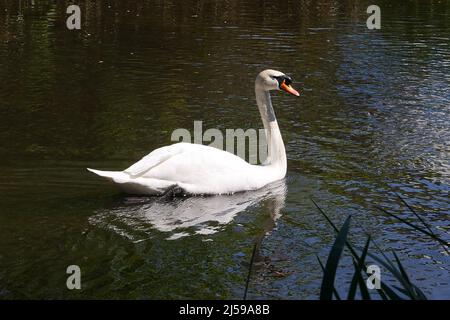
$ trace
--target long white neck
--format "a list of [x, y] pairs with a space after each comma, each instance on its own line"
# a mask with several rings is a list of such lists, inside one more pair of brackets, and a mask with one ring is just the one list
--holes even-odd
[[261, 116], [266, 134], [266, 139], [268, 147], [268, 155], [266, 163], [267, 165], [275, 167], [284, 178], [287, 168], [287, 161], [284, 143], [282, 138], [272, 105], [271, 100], [270, 93], [262, 88], [257, 83], [255, 87], [256, 100]]

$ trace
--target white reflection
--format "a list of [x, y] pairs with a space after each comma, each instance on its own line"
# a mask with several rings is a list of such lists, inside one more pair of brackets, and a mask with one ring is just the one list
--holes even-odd
[[280, 211], [284, 206], [287, 189], [285, 181], [281, 180], [256, 191], [241, 192], [231, 195], [223, 195], [199, 197], [193, 197], [175, 198], [170, 201], [154, 197], [150, 198], [134, 197], [121, 198], [112, 208], [104, 209], [89, 218], [89, 222], [94, 225], [110, 229], [135, 242], [149, 239], [155, 229], [167, 234], [168, 239], [175, 239], [195, 234], [212, 234], [217, 232], [233, 220], [238, 213], [243, 211], [262, 202], [270, 201], [267, 206], [270, 210], [270, 220], [264, 227], [265, 232], [272, 230], [275, 225], [275, 221], [281, 216]]

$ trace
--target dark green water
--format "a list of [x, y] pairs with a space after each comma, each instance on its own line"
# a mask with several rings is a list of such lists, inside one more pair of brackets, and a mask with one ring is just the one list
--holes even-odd
[[[368, 1], [78, 1], [82, 9], [82, 30], [70, 32], [65, 26], [65, 10], [70, 1], [1, 1], [0, 12], [0, 298], [242, 298], [253, 242], [260, 242], [258, 259], [249, 288], [249, 298], [317, 299], [322, 275], [315, 256], [316, 252], [325, 260], [334, 234], [310, 201], [313, 197], [339, 225], [351, 213], [353, 217], [351, 240], [362, 245], [367, 231], [385, 250], [396, 249], [414, 282], [431, 298], [450, 298], [449, 261], [437, 244], [376, 211], [375, 204], [415, 221], [394, 193], [400, 193], [443, 237], [448, 239], [450, 206], [450, 1], [403, 1], [396, 5], [380, 0], [382, 30], [366, 29]], [[285, 181], [260, 191], [227, 196], [190, 198], [169, 203], [150, 198], [126, 197], [84, 169], [88, 167], [120, 171], [154, 149], [171, 143], [170, 134], [177, 128], [193, 129], [193, 121], [202, 119], [204, 128], [260, 128], [261, 123], [254, 99], [254, 80], [257, 73], [269, 67], [291, 74], [303, 93], [298, 99], [277, 92], [272, 97], [287, 150], [288, 173]], [[66, 289], [66, 266], [74, 264], [81, 266], [82, 291]], [[337, 282], [344, 293], [351, 269], [343, 263]]]

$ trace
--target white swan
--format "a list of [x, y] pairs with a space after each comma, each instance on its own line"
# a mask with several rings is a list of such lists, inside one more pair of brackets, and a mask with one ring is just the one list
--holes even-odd
[[255, 83], [255, 89], [256, 99], [265, 130], [268, 149], [268, 156], [264, 165], [251, 165], [241, 158], [231, 153], [212, 147], [203, 145], [186, 143], [178, 143], [157, 149], [153, 151], [139, 161], [123, 171], [102, 171], [87, 168], [88, 170], [117, 184], [122, 191], [132, 194], [159, 195], [175, 190], [190, 194], [224, 194], [257, 189], [285, 177], [287, 166], [285, 148], [272, 105], [269, 90], [283, 90], [294, 95], [299, 96], [298, 92], [291, 87], [292, 79], [281, 72], [269, 69], [261, 72], [257, 77]]

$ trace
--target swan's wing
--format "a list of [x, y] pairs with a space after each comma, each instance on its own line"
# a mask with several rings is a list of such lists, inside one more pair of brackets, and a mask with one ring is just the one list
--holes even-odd
[[134, 178], [142, 176], [154, 176], [146, 174], [153, 169], [160, 168], [163, 163], [170, 163], [170, 167], [175, 168], [183, 167], [186, 171], [195, 172], [197, 168], [203, 171], [206, 169], [224, 170], [231, 169], [236, 162], [240, 165], [249, 165], [244, 160], [230, 153], [211, 147], [203, 145], [187, 143], [179, 143], [163, 147], [155, 150], [128, 168], [123, 171]]
[[184, 143], [180, 143], [165, 147], [155, 150], [132, 166], [122, 172], [130, 176], [130, 183], [142, 179], [142, 183], [153, 188], [153, 181], [163, 182], [165, 186], [177, 185], [183, 189], [188, 193], [197, 194], [205, 194], [228, 193], [244, 190], [249, 190], [256, 189], [267, 183], [265, 177], [256, 171], [256, 168], [234, 154], [208, 146], [196, 144]]
[[153, 168], [159, 165], [172, 157], [182, 152], [182, 147], [177, 144], [169, 146], [160, 148], [153, 151], [149, 154], [128, 168], [123, 171], [134, 177], [139, 176], [143, 174]]
[[193, 144], [185, 144], [179, 150], [179, 152], [143, 174], [139, 177], [170, 181], [180, 187], [188, 193], [197, 194], [214, 194], [235, 192], [241, 190], [248, 190], [255, 189], [263, 185], [259, 182], [266, 179], [259, 173], [256, 168], [234, 154], [209, 146]]

